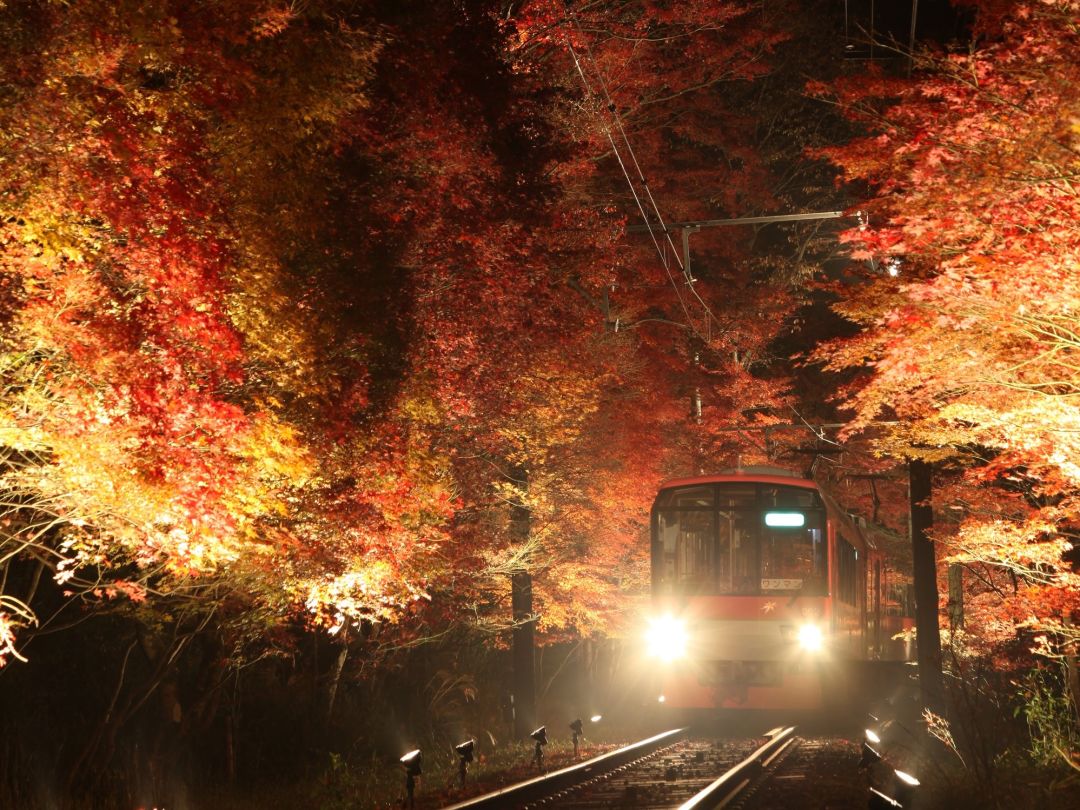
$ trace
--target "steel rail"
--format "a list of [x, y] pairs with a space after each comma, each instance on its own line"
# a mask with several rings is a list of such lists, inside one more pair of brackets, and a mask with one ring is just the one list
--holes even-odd
[[578, 785], [592, 778], [599, 776], [683, 739], [687, 733], [687, 727], [667, 731], [624, 747], [550, 773], [541, 775], [449, 806], [443, 810], [479, 810], [489, 808], [510, 808], [547, 798], [561, 791]]
[[715, 810], [723, 807], [733, 799], [768, 767], [784, 751], [795, 742], [795, 726], [774, 730], [769, 741], [760, 747], [744, 760], [730, 769], [711, 784], [680, 806], [678, 810]]

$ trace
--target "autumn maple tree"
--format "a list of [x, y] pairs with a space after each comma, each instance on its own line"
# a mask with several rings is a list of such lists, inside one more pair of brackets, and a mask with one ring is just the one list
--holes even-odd
[[[1076, 464], [1078, 427], [1075, 310], [1078, 299], [1078, 199], [1074, 179], [1078, 153], [1077, 5], [1071, 2], [978, 3], [970, 50], [917, 52], [911, 78], [877, 70], [828, 87], [811, 88], [870, 129], [868, 137], [822, 152], [842, 166], [846, 179], [869, 182], [875, 194], [866, 205], [870, 224], [846, 234], [862, 270], [839, 294], [838, 311], [862, 327], [857, 336], [820, 347], [815, 356], [830, 368], [858, 371], [844, 395], [860, 427], [882, 417], [896, 426], [877, 433], [879, 453], [941, 462], [938, 541], [944, 558], [969, 568], [965, 645], [1023, 661], [1028, 650], [1068, 662], [1076, 657], [1079, 580], [1074, 549], [1080, 480]], [[1067, 667], [1076, 699], [1075, 666]]]
[[[196, 591], [229, 570], [249, 585], [274, 572], [275, 560], [299, 544], [288, 520], [298, 492], [319, 479], [309, 426], [318, 409], [300, 402], [363, 389], [365, 371], [345, 362], [319, 375], [317, 343], [334, 315], [326, 310], [304, 317], [312, 287], [290, 282], [290, 256], [305, 247], [300, 236], [317, 203], [298, 181], [318, 155], [333, 155], [344, 119], [359, 106], [376, 44], [368, 34], [330, 29], [255, 5], [217, 11], [156, 5], [70, 11], [28, 5], [12, 11], [10, 103], [6, 105], [4, 227], [5, 310], [3, 436], [7, 501], [5, 561], [45, 570], [72, 593], [94, 598]], [[4, 614], [31, 622], [30, 593], [7, 593], [17, 611]], [[289, 72], [270, 38], [287, 50], [307, 71]], [[269, 193], [289, 171], [288, 193]]]

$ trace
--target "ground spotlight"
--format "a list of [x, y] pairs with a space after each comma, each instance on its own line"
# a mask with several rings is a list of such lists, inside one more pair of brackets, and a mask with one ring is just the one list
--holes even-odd
[[582, 720], [579, 718], [572, 721], [569, 726], [572, 732], [572, 740], [574, 752], [574, 757], [578, 759], [579, 753], [579, 742], [583, 734], [583, 727]]
[[419, 776], [422, 772], [422, 753], [420, 749], [415, 749], [402, 756], [399, 760], [405, 768], [407, 774], [414, 776]]
[[473, 761], [473, 757], [475, 745], [475, 739], [470, 739], [453, 747], [459, 758], [459, 778], [461, 787], [464, 787], [469, 763]]
[[894, 771], [896, 779], [896, 788], [895, 792], [898, 800], [903, 807], [910, 807], [914, 794], [920, 785], [920, 781], [912, 775], [898, 769]]
[[860, 760], [858, 766], [858, 770], [862, 771], [872, 766], [881, 760], [881, 754], [868, 743], [864, 742], [862, 746], [862, 751]]
[[546, 726], [542, 726], [531, 732], [530, 737], [535, 740], [535, 745], [533, 762], [537, 765], [538, 769], [542, 770], [544, 762], [544, 753], [543, 748], [548, 743]]
[[415, 798], [414, 798], [416, 778], [422, 774], [422, 754], [420, 749], [415, 749], [402, 756], [399, 761], [404, 767], [406, 775], [406, 800], [409, 807], [411, 808], [415, 806]]
[[870, 788], [870, 796], [868, 802], [868, 810], [893, 810], [904, 807], [900, 803], [887, 796], [874, 788]]

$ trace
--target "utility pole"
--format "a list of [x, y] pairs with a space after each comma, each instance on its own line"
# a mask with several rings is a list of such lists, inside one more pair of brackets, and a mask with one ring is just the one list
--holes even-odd
[[909, 464], [909, 488], [910, 528], [913, 556], [913, 573], [915, 598], [917, 658], [920, 685], [924, 706], [939, 715], [944, 715], [945, 710], [939, 623], [935, 547], [928, 534], [933, 524], [932, 507], [930, 501], [932, 493], [931, 465], [921, 460], [911, 460]]

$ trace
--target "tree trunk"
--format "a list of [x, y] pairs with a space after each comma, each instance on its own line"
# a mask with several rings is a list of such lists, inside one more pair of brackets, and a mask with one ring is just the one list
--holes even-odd
[[953, 563], [948, 566], [948, 586], [949, 590], [948, 609], [950, 625], [950, 632], [954, 634], [964, 628], [963, 566]]
[[[1078, 667], [1078, 651], [1076, 642], [1066, 644], [1064, 659], [1069, 693], [1071, 697], [1073, 712], [1073, 721], [1080, 726], [1080, 667]], [[1063, 624], [1070, 628], [1075, 625], [1067, 612], [1063, 617]]]
[[[514, 734], [517, 739], [525, 738], [535, 727], [536, 711], [535, 661], [534, 657], [535, 637], [535, 622], [533, 618], [532, 577], [526, 569], [511, 575], [512, 609], [514, 624], [512, 639], [513, 655], [513, 678], [512, 695], [514, 710]], [[530, 534], [530, 513], [524, 502], [528, 489], [528, 471], [519, 467], [513, 470], [514, 481], [519, 488], [520, 495], [511, 512], [511, 531], [516, 542], [526, 544]]]
[[938, 592], [936, 574], [936, 560], [934, 544], [928, 534], [933, 524], [931, 501], [932, 483], [930, 466], [926, 462], [914, 460], [909, 463], [909, 483], [910, 529], [913, 553], [913, 570], [915, 599], [917, 656], [920, 686], [924, 705], [938, 715], [944, 715], [944, 697], [938, 609]]
[[533, 612], [531, 576], [527, 571], [512, 575], [512, 596], [513, 616], [515, 624], [513, 632], [513, 664], [514, 670], [513, 685], [515, 737], [519, 739], [526, 737], [535, 727], [536, 715], [535, 701], [534, 622], [531, 618]]
[[235, 736], [235, 721], [232, 706], [225, 713], [225, 758], [224, 767], [227, 784], [234, 785], [236, 780], [236, 759]]
[[596, 698], [596, 675], [597, 641], [587, 638], [582, 641], [580, 652], [581, 660], [581, 688], [582, 700], [590, 713], [596, 713], [599, 708]]
[[323, 706], [323, 718], [324, 728], [329, 728], [333, 714], [334, 706], [342, 672], [347, 659], [348, 647], [347, 628], [343, 627], [340, 632], [337, 652], [327, 676]]

